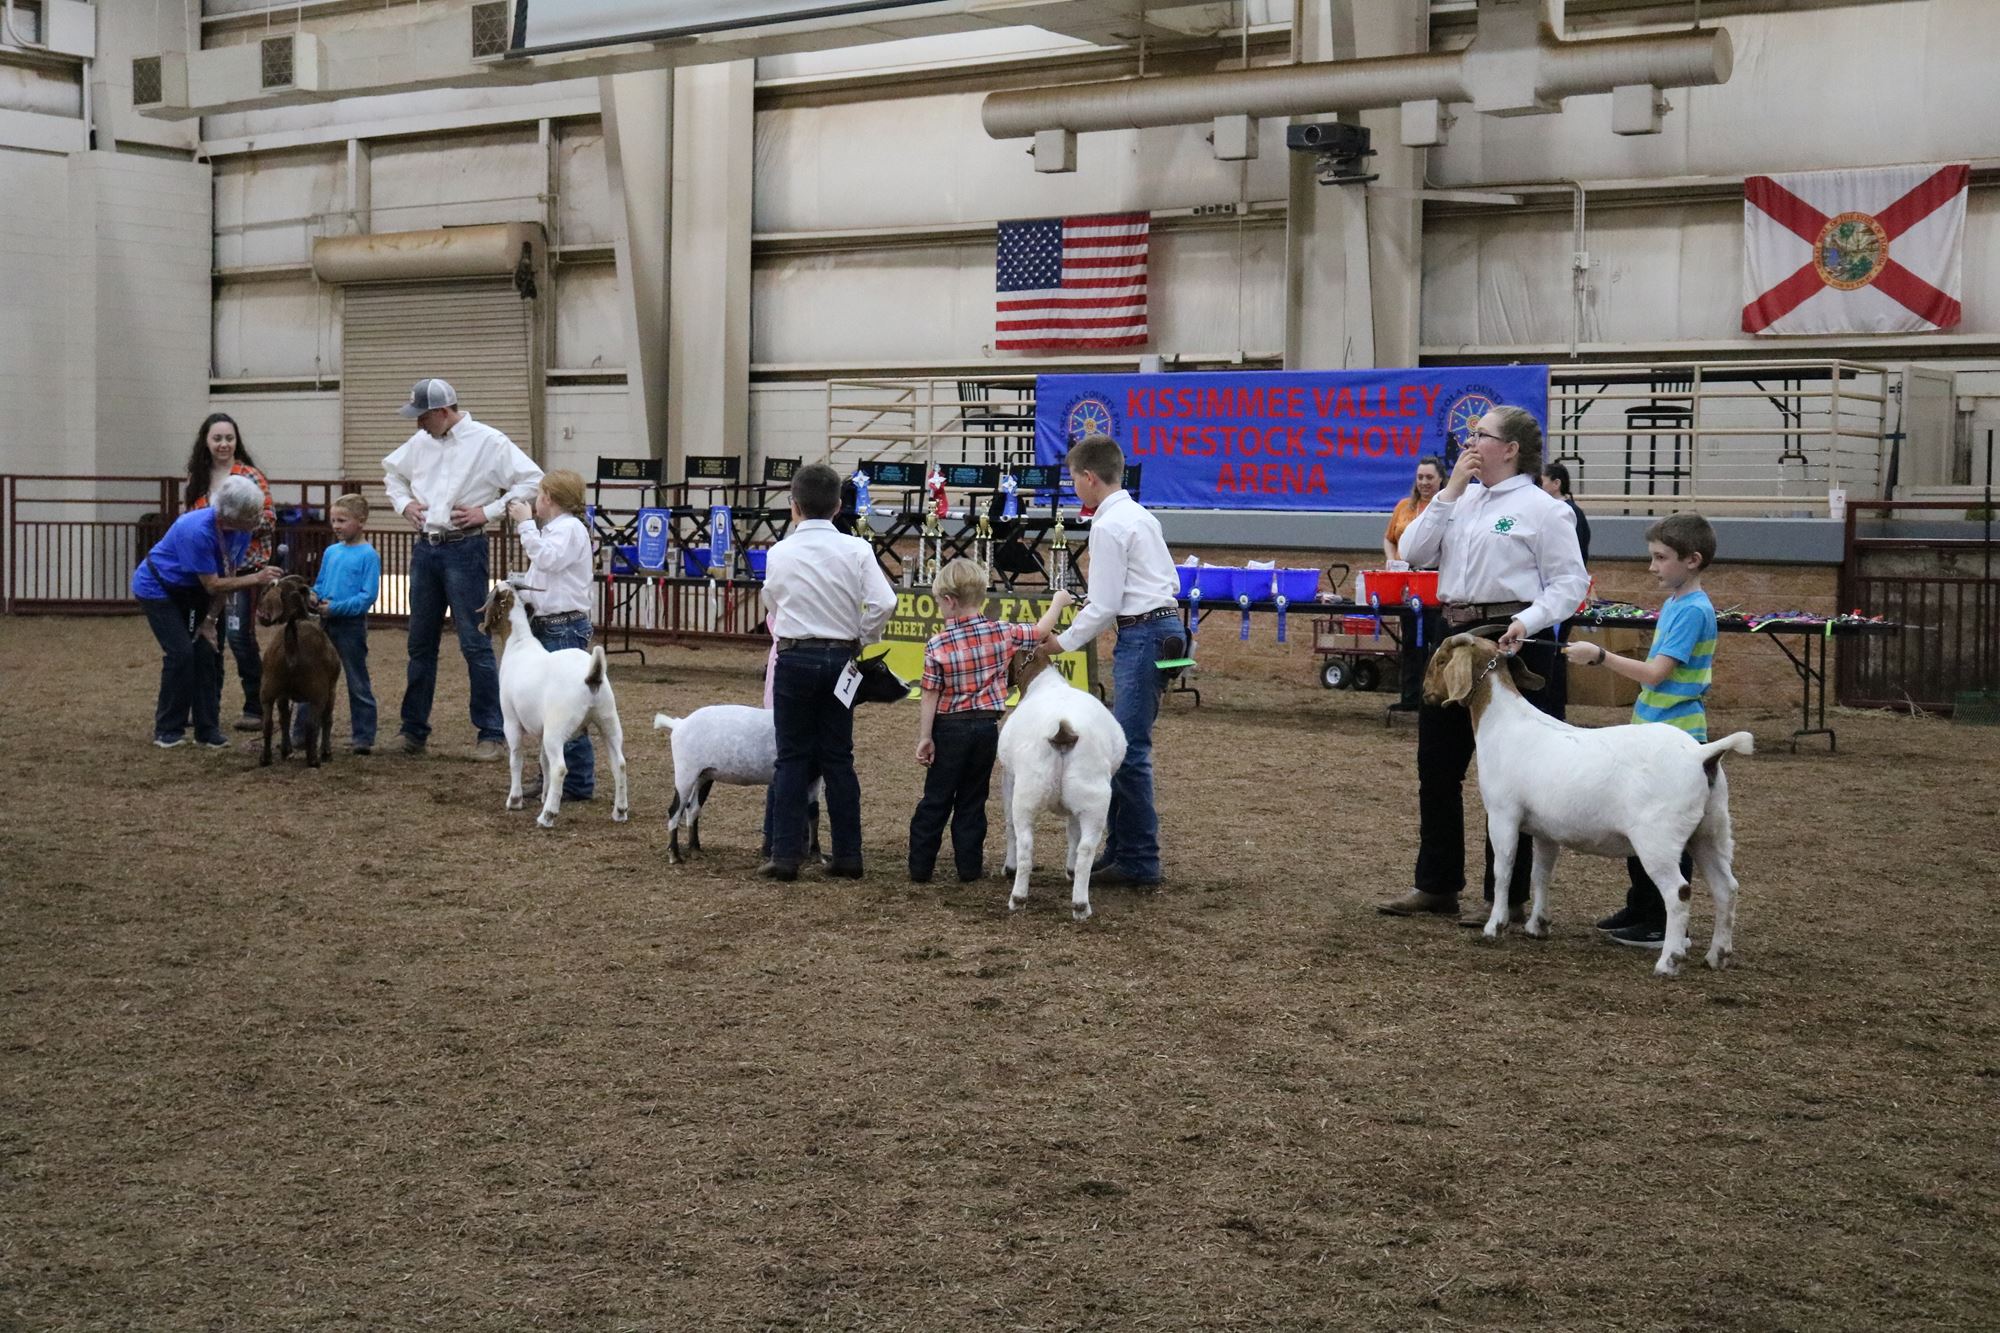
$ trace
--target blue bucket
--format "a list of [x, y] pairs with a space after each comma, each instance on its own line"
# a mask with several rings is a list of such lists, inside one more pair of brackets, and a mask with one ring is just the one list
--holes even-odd
[[1317, 568], [1296, 569], [1280, 568], [1275, 570], [1277, 595], [1285, 597], [1288, 602], [1313, 601], [1317, 596], [1321, 572]]
[[612, 569], [613, 574], [631, 574], [637, 571], [637, 544], [619, 544], [613, 546]]
[[1197, 572], [1202, 567], [1196, 566], [1181, 565], [1176, 567], [1179, 581], [1179, 587], [1178, 596], [1183, 599], [1187, 598], [1190, 592], [1195, 585]]
[[697, 578], [706, 576], [710, 565], [711, 548], [707, 546], [684, 548], [682, 553], [684, 574], [688, 577]]
[[744, 557], [751, 577], [760, 580], [765, 578], [769, 553], [768, 548], [753, 548], [745, 550]]
[[1246, 572], [1240, 568], [1206, 565], [1196, 568], [1192, 585], [1199, 590], [1204, 600], [1216, 600], [1233, 601], [1238, 592], [1239, 582]]

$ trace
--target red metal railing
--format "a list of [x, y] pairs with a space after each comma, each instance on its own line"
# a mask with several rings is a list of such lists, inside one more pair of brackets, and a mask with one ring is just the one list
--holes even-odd
[[[170, 476], [136, 477], [0, 474], [0, 609], [9, 614], [122, 614], [138, 610], [129, 588], [131, 572], [181, 511], [182, 479]], [[598, 579], [592, 621], [610, 646], [684, 639], [766, 641], [758, 584], [663, 578]], [[334, 496], [361, 488], [339, 480], [269, 481], [280, 522], [274, 541], [284, 548], [283, 563], [292, 571], [312, 577], [332, 536], [324, 516]], [[383, 584], [372, 618], [391, 625], [408, 619], [408, 573], [417, 537], [407, 528], [392, 525], [367, 533], [382, 560]], [[489, 567], [496, 579], [528, 565], [510, 523], [489, 532]], [[301, 522], [284, 522], [285, 511], [308, 510], [315, 516]]]

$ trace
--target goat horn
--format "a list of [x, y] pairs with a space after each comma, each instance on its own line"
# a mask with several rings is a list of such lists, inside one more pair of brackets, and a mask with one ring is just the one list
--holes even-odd
[[1502, 625], [1481, 625], [1466, 632], [1475, 637], [1491, 640], [1496, 640], [1504, 634], [1507, 627]]

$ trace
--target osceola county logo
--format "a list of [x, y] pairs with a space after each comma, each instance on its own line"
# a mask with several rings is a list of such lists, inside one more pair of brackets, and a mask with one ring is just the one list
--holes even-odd
[[[1440, 436], [1448, 437], [1446, 452], [1455, 454], [1457, 445], [1462, 443], [1481, 417], [1499, 405], [1499, 394], [1488, 386], [1474, 384], [1469, 386], [1447, 402], [1440, 410], [1435, 424]], [[1445, 460], [1448, 469], [1454, 459], [1449, 457]]]
[[1107, 399], [1096, 393], [1084, 393], [1068, 403], [1064, 410], [1065, 431], [1069, 440], [1073, 443], [1093, 434], [1117, 437], [1116, 424], [1112, 406]]
[[1512, 515], [1500, 517], [1494, 525], [1493, 532], [1504, 534], [1509, 532], [1516, 526], [1516, 520]]

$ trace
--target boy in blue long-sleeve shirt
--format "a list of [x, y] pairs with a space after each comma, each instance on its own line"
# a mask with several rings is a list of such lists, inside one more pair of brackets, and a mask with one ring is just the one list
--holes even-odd
[[[377, 727], [377, 707], [367, 669], [366, 615], [378, 596], [381, 566], [378, 553], [361, 536], [370, 509], [367, 500], [359, 494], [346, 494], [333, 501], [329, 520], [338, 541], [322, 554], [314, 592], [326, 632], [339, 654], [347, 684], [351, 717], [353, 754], [371, 754]], [[310, 708], [295, 709], [294, 732], [299, 744], [310, 727]]]

